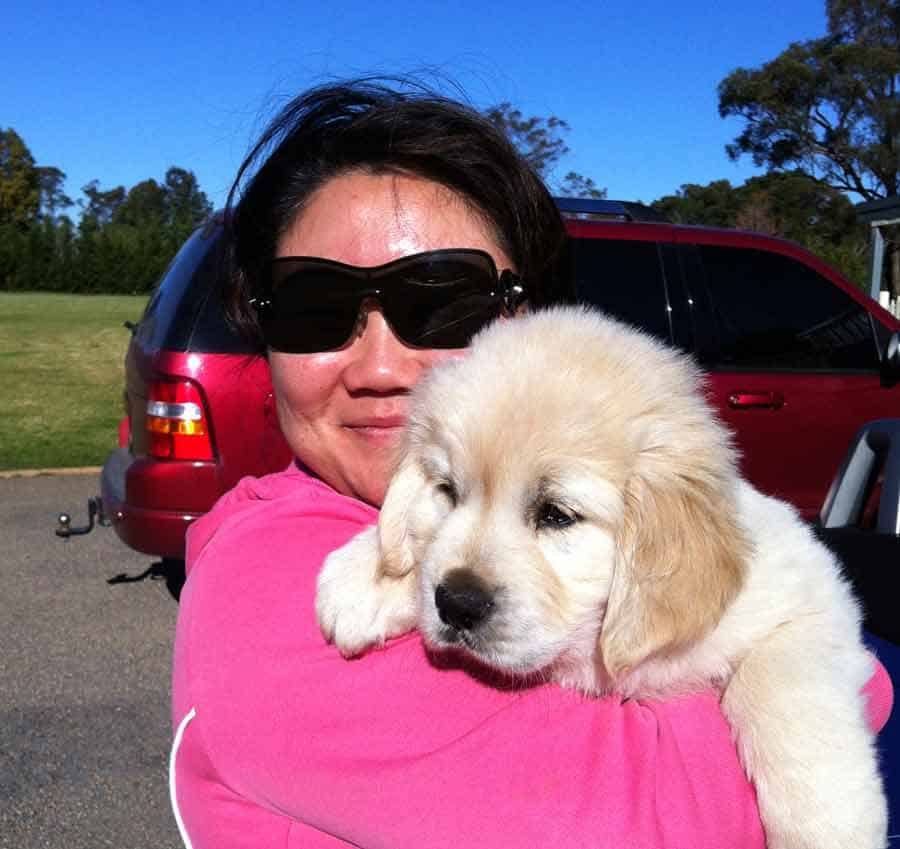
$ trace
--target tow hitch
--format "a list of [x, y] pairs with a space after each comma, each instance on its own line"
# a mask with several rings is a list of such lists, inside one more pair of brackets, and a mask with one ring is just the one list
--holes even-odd
[[108, 527], [111, 523], [104, 513], [102, 500], [100, 496], [93, 496], [88, 499], [88, 524], [80, 527], [71, 527], [71, 516], [67, 513], [60, 513], [58, 517], [58, 526], [55, 532], [58, 537], [66, 538], [76, 535], [84, 535], [93, 530], [96, 521], [97, 525]]

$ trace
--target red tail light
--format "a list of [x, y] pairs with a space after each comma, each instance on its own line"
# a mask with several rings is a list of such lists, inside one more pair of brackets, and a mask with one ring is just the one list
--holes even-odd
[[150, 386], [146, 410], [145, 427], [148, 433], [148, 455], [162, 459], [185, 460], [210, 460], [214, 458], [206, 408], [200, 390], [189, 380], [175, 381], [155, 381]]

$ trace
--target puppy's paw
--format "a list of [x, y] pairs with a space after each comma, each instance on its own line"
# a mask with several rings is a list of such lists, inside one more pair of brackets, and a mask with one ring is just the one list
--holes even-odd
[[353, 538], [350, 542], [327, 557], [318, 578], [316, 601], [316, 614], [323, 636], [335, 645], [345, 657], [357, 656], [370, 646], [384, 643], [388, 638], [402, 634], [412, 629], [416, 621], [415, 574], [410, 573], [398, 579], [379, 575], [380, 548], [378, 543], [377, 528], [373, 526]]

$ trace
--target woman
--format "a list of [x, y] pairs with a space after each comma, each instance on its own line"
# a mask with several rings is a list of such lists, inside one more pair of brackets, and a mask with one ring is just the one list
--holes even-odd
[[445, 357], [458, 357], [476, 328], [519, 307], [518, 279], [529, 307], [565, 298], [552, 273], [564, 236], [557, 211], [539, 180], [499, 132], [474, 112], [423, 92], [399, 92], [367, 83], [314, 90], [291, 103], [273, 123], [241, 171], [272, 150], [245, 188], [232, 218], [239, 275], [230, 301], [233, 318], [268, 351], [281, 426], [298, 461], [282, 474], [242, 482], [191, 529], [174, 660], [171, 783], [173, 805], [185, 845], [196, 847], [546, 847], [764, 847], [753, 791], [742, 773], [714, 692], [661, 704], [592, 700], [551, 686], [504, 690], [455, 668], [436, 668], [413, 633], [350, 663], [320, 636], [313, 610], [316, 574], [325, 556], [377, 519], [410, 389], [425, 370]]

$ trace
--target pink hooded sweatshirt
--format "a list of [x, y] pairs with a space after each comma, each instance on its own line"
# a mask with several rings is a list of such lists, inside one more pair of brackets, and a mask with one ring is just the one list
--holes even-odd
[[[346, 661], [321, 637], [314, 614], [315, 577], [325, 556], [377, 519], [375, 510], [336, 492], [294, 467], [263, 479], [245, 479], [189, 530], [188, 577], [182, 596], [174, 653], [173, 718], [176, 731], [169, 767], [173, 808], [185, 845], [194, 849], [328, 849], [351, 846], [371, 849], [506, 849], [598, 847], [621, 849], [764, 849], [764, 839], [753, 790], [744, 777], [714, 691], [664, 702], [588, 698], [552, 685], [520, 690], [495, 688], [456, 668], [435, 668], [416, 633], [401, 637], [355, 661]], [[881, 665], [868, 686], [870, 720], [881, 728], [891, 710], [892, 688]]]

